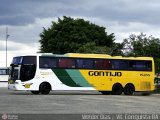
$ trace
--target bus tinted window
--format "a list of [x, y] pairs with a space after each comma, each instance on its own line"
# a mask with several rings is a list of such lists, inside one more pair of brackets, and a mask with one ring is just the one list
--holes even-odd
[[129, 64], [130, 69], [135, 70], [152, 70], [152, 62], [150, 61], [130, 61]]
[[85, 68], [89, 68], [87, 69], [93, 68], [93, 60], [86, 60], [88, 59], [84, 60], [84, 65], [83, 63], [84, 67]]
[[76, 59], [76, 66], [77, 64], [76, 68], [80, 68], [81, 70], [81, 68], [88, 69], [94, 68], [94, 64], [93, 60], [89, 59]]
[[150, 61], [145, 61], [145, 66], [146, 70], [152, 70], [152, 62]]
[[83, 59], [77, 59], [76, 62], [76, 63], [77, 66], [75, 67], [79, 68], [83, 68]]
[[134, 61], [133, 67], [134, 69], [139, 70], [143, 70], [145, 67], [145, 63], [140, 61], [136, 61], [135, 63]]
[[36, 65], [36, 57], [34, 56], [24, 56], [23, 59], [23, 64], [29, 64]]
[[57, 67], [57, 63], [55, 58], [53, 57], [40, 57], [39, 60], [39, 67], [42, 68], [53, 68]]
[[112, 69], [119, 70], [127, 70], [129, 68], [128, 63], [128, 61], [126, 60], [113, 60], [111, 61], [112, 67]]
[[58, 60], [59, 66], [61, 68], [75, 68], [75, 63], [74, 59], [63, 58], [59, 58], [59, 62]]
[[100, 60], [95, 60], [95, 68], [98, 69], [103, 69], [104, 67], [103, 63], [104, 65], [104, 60], [102, 60], [98, 59]]
[[109, 60], [107, 60], [97, 59], [99, 60], [95, 60], [95, 68], [98, 69], [110, 69], [111, 65]]

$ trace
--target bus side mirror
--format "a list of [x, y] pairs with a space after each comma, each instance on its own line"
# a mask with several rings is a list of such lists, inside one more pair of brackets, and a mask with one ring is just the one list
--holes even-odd
[[12, 67], [18, 67], [18, 65], [12, 64], [9, 65]]

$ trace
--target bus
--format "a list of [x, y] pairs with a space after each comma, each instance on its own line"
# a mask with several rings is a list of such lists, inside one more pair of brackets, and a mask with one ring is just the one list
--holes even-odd
[[8, 85], [9, 69], [8, 67], [0, 67], [0, 87], [7, 87]]
[[153, 58], [149, 57], [132, 57], [112, 56], [105, 54], [89, 54], [71, 53], [67, 53], [62, 55], [58, 54], [46, 53], [37, 53], [36, 55], [18, 56], [14, 57], [10, 66], [11, 68], [11, 73], [9, 77], [8, 85], [8, 89], [11, 90], [30, 91], [34, 94], [49, 94], [51, 90], [95, 90], [101, 92], [102, 94], [106, 94], [121, 95], [122, 93], [126, 95], [131, 95], [135, 92], [150, 92], [154, 90], [154, 79], [155, 73], [154, 62]]

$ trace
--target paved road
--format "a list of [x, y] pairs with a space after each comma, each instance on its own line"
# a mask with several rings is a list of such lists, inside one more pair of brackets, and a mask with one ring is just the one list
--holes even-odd
[[31, 114], [29, 113], [36, 114], [49, 113], [53, 114], [61, 113], [59, 114], [68, 113], [120, 113], [160, 113], [160, 95], [156, 94], [148, 96], [144, 96], [138, 95], [130, 96], [120, 95], [122, 96], [104, 95], [99, 94], [101, 93], [90, 91], [85, 92], [79, 91], [55, 91], [48, 95], [33, 95], [29, 92], [21, 92], [9, 91], [5, 88], [0, 88], [0, 113], [8, 113], [19, 114], [17, 113], [24, 114]]

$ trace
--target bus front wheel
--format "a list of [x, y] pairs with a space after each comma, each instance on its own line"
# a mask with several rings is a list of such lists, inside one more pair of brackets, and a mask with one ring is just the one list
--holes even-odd
[[49, 83], [45, 82], [40, 85], [40, 90], [41, 94], [47, 95], [47, 93], [48, 95], [51, 90], [51, 85]]
[[124, 90], [124, 94], [127, 95], [133, 95], [133, 94], [135, 90], [135, 89], [134, 85], [129, 83], [130, 84], [125, 85]]

